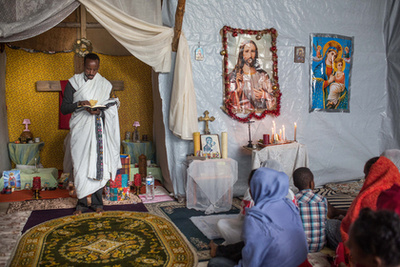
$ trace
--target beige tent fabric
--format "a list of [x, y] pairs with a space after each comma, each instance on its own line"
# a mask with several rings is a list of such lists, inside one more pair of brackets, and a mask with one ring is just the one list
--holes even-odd
[[87, 9], [90, 14], [117, 40], [133, 55], [153, 68], [157, 72], [169, 72], [171, 65], [171, 55], [172, 49], [171, 45], [174, 33], [173, 29], [166, 27], [148, 23], [128, 15], [129, 10], [121, 10], [104, 0], [79, 0]]
[[[132, 12], [118, 8], [124, 6], [125, 9], [130, 5], [116, 5], [113, 0], [79, 0], [88, 10], [93, 17], [117, 40], [133, 55], [150, 66], [157, 72], [169, 72], [171, 67], [172, 39], [174, 34], [173, 29], [166, 27], [148, 23], [131, 16]], [[192, 133], [198, 131], [196, 97], [194, 88], [189, 50], [186, 38], [181, 34], [177, 53], [170, 106], [169, 123], [169, 128], [175, 135], [184, 140], [193, 140]], [[132, 8], [136, 7], [131, 5]]]
[[169, 129], [177, 136], [184, 140], [193, 140], [193, 132], [199, 132], [198, 126], [197, 109], [196, 98], [192, 75], [192, 68], [187, 41], [185, 36], [182, 33], [180, 37], [176, 59], [173, 85], [170, 104]]

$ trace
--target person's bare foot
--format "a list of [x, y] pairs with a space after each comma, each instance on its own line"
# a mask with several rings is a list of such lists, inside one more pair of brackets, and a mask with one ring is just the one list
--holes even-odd
[[212, 258], [216, 256], [217, 249], [218, 245], [213, 242], [215, 241], [211, 240], [209, 244], [210, 248], [210, 254]]
[[82, 211], [81, 210], [77, 210], [72, 214], [78, 216], [82, 214]]
[[96, 213], [102, 214], [101, 213], [105, 211], [101, 208], [96, 208]]

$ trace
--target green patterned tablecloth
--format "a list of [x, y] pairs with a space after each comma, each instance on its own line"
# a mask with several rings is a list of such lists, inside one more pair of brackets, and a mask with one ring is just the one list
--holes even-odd
[[[163, 181], [162, 172], [160, 168], [161, 167], [147, 167], [147, 175], [150, 171], [155, 180], [159, 180], [162, 184]], [[139, 168], [135, 168], [133, 163], [132, 165], [131, 163], [130, 170], [130, 181], [134, 181], [134, 175], [137, 173], [139, 173]]]
[[[44, 186], [46, 182], [47, 184], [48, 182], [48, 187], [57, 187], [58, 183], [57, 181], [58, 175], [58, 170], [55, 168], [38, 168], [37, 171], [39, 172], [34, 172], [34, 169], [20, 169], [21, 173], [20, 172], [21, 182], [21, 189], [24, 189], [26, 183], [30, 183], [30, 187], [32, 186], [33, 178], [37, 176], [41, 177], [41, 185]], [[4, 185], [4, 181], [3, 177], [1, 177], [0, 182], [0, 191], [3, 189]]]
[[124, 152], [123, 154], [129, 154], [130, 156], [131, 164], [139, 163], [138, 162], [138, 157], [142, 154], [146, 155], [147, 160], [151, 160], [152, 163], [155, 163], [155, 149], [152, 142], [151, 141], [141, 142], [130, 142], [122, 141]]
[[28, 144], [17, 144], [11, 141], [8, 145], [10, 159], [16, 164], [21, 165], [35, 165], [35, 157], [37, 160], [37, 164], [39, 164], [40, 160], [40, 151], [43, 147], [44, 146], [44, 142]]

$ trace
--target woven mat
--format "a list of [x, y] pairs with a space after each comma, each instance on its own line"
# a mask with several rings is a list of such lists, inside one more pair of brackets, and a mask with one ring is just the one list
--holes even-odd
[[21, 235], [21, 232], [28, 218], [31, 214], [31, 211], [23, 211], [25, 212], [20, 212], [12, 214], [1, 214], [0, 219], [0, 241], [1, 239], [0, 246], [0, 267], [7, 266], [7, 264], [15, 247], [16, 246]]
[[[186, 209], [186, 203], [180, 203], [176, 201], [172, 201], [170, 202], [165, 202], [146, 204], [145, 205], [149, 212], [150, 213], [166, 218], [172, 221], [179, 230], [186, 238], [197, 253], [199, 261], [210, 260], [210, 249], [209, 245], [210, 241], [196, 226], [190, 219], [190, 217], [195, 216], [212, 216], [217, 214], [209, 215], [205, 215], [204, 211], [199, 211], [192, 209]], [[240, 199], [234, 197], [232, 208], [231, 210], [223, 213], [217, 213], [220, 214], [238, 214], [240, 210]], [[220, 244], [225, 240], [223, 238], [214, 240], [215, 243]]]
[[326, 188], [318, 188], [314, 190], [314, 193], [316, 193], [325, 197], [326, 197], [329, 203], [336, 208], [341, 209], [347, 210], [350, 206], [355, 197], [354, 197], [350, 195], [339, 193], [339, 194], [334, 191], [334, 190]]
[[[20, 202], [12, 202], [10, 203], [6, 213], [9, 214], [16, 212], [23, 211], [44, 210], [53, 209], [60, 209], [75, 208], [77, 203], [77, 198], [60, 198], [56, 199], [50, 199], [28, 200]], [[138, 196], [131, 194], [130, 196], [130, 200], [119, 201], [115, 201], [103, 200], [103, 205], [113, 205], [132, 204], [136, 204], [142, 202]]]
[[109, 211], [101, 214], [95, 213], [86, 213], [79, 216], [68, 216], [48, 221], [34, 227], [27, 231], [21, 238], [13, 256], [10, 266], [25, 266], [28, 262], [30, 266], [118, 266], [195, 266], [197, 259], [190, 247], [170, 221], [155, 215], [143, 212]]

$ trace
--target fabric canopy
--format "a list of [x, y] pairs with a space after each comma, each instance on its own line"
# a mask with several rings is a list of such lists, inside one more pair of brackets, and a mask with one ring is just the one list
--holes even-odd
[[[151, 1], [139, 0], [78, 0], [66, 0], [62, 1], [48, 0], [35, 1], [31, 0], [19, 0], [12, 1], [0, 0], [0, 42], [12, 42], [27, 39], [40, 34], [54, 27], [69, 15], [79, 6], [79, 2], [85, 6], [90, 14], [118, 41], [134, 56], [150, 66], [157, 72], [169, 72], [171, 68], [172, 42], [174, 32], [172, 28], [156, 25], [161, 23], [161, 6], [158, 0]], [[198, 131], [196, 98], [194, 89], [188, 45], [186, 38], [181, 34], [175, 66], [175, 77], [172, 92], [169, 127], [175, 135], [185, 140], [192, 140], [192, 133]], [[147, 12], [143, 8], [152, 11]]]
[[35, 0], [11, 0], [0, 0], [0, 42], [13, 42], [27, 39], [38, 35], [52, 28], [58, 24], [71, 14], [79, 6], [79, 2], [72, 0], [57, 1], [51, 0], [43, 0], [39, 1]]
[[[88, 10], [93, 17], [117, 40], [129, 51], [136, 57], [147, 64], [153, 67], [154, 71], [159, 72], [169, 72], [171, 67], [172, 40], [174, 33], [172, 28], [151, 24], [131, 16], [127, 6], [117, 6], [110, 4], [115, 0], [79, 0]], [[193, 132], [198, 132], [198, 128], [196, 98], [192, 75], [192, 70], [188, 46], [186, 39], [181, 33], [175, 65], [174, 79], [170, 106], [169, 123], [169, 128], [175, 135], [184, 140], [193, 140], [192, 136]]]
[[106, 30], [130, 52], [136, 57], [147, 64], [153, 67], [154, 71], [159, 72], [169, 72], [171, 65], [171, 55], [172, 49], [171, 45], [174, 33], [173, 29], [167, 27], [151, 24], [128, 15], [129, 10], [122, 10], [112, 5], [107, 0], [78, 0], [86, 7], [88, 11]]

